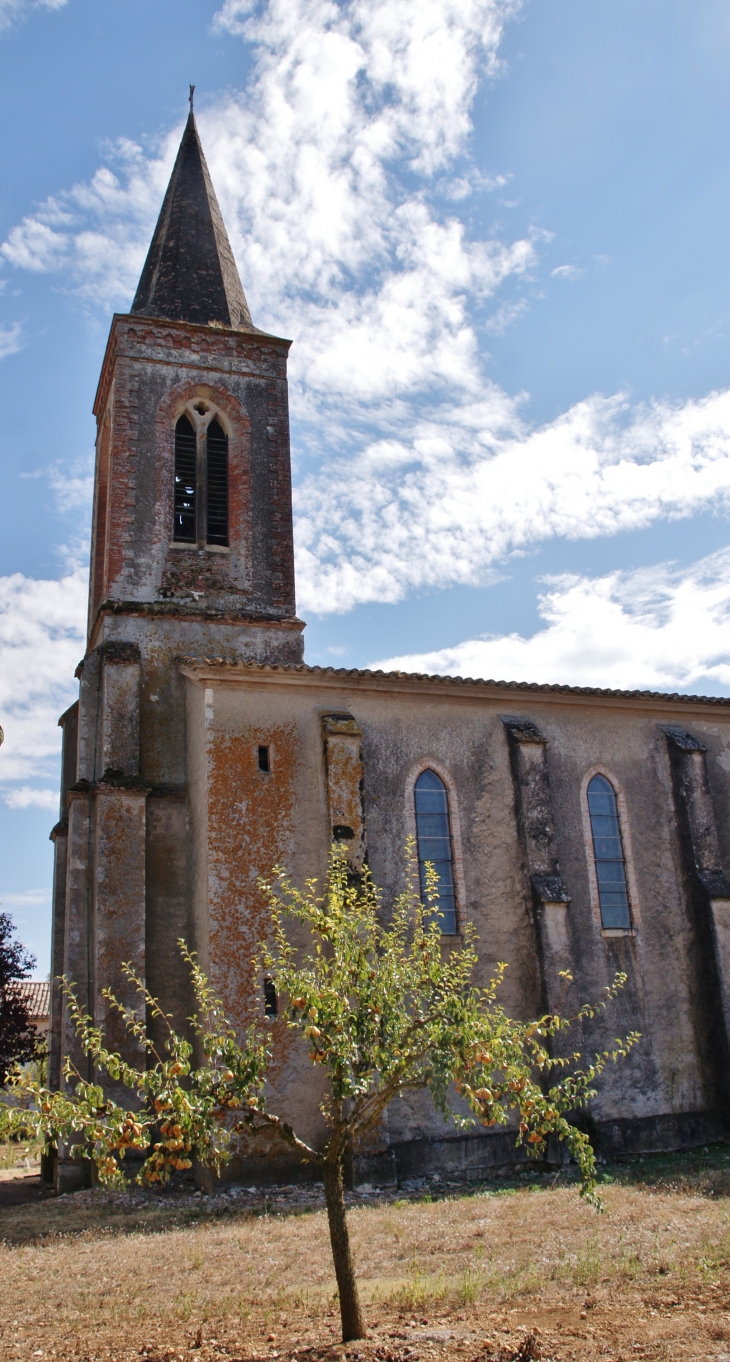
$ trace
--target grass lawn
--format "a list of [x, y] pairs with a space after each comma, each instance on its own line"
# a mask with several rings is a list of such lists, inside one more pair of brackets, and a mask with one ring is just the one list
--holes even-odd
[[[420, 1359], [591, 1359], [712, 1359], [730, 1362], [730, 1144], [682, 1156], [653, 1156], [610, 1167], [604, 1175], [605, 1214], [597, 1216], [560, 1177], [540, 1176], [363, 1200], [350, 1211], [350, 1226], [371, 1336], [363, 1343], [340, 1346], [325, 1210], [294, 1195], [197, 1198], [186, 1193], [110, 1196], [100, 1191], [0, 1208], [0, 1359], [50, 1359], [226, 1362], [230, 1359], [321, 1359], [342, 1356], [385, 1362], [416, 1362]], [[0, 1149], [0, 1189], [29, 1171], [33, 1152]]]

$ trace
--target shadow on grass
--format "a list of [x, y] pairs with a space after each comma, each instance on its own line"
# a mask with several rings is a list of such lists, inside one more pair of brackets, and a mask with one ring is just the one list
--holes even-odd
[[[146, 1233], [155, 1234], [217, 1221], [243, 1220], [270, 1215], [285, 1218], [316, 1212], [322, 1207], [273, 1201], [277, 1189], [272, 1187], [272, 1198], [247, 1207], [222, 1197], [195, 1199], [184, 1189], [151, 1192], [133, 1188], [127, 1196], [99, 1191], [60, 1198], [38, 1195], [31, 1203], [0, 1208], [0, 1242], [10, 1247], [51, 1242], [58, 1239]], [[599, 1183], [715, 1198], [730, 1196], [730, 1140], [687, 1151], [639, 1155], [600, 1165]], [[400, 1207], [481, 1196], [507, 1196], [521, 1192], [540, 1193], [563, 1187], [575, 1187], [578, 1181], [575, 1169], [570, 1166], [549, 1172], [522, 1166], [512, 1175], [477, 1181], [440, 1181], [404, 1194], [404, 1190], [377, 1194], [358, 1204]]]

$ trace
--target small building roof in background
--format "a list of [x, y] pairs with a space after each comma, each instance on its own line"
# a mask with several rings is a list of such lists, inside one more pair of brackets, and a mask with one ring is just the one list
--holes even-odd
[[23, 980], [16, 983], [17, 991], [27, 1004], [29, 1017], [33, 1021], [45, 1020], [48, 1016], [50, 1008], [50, 983], [46, 981], [31, 981]]

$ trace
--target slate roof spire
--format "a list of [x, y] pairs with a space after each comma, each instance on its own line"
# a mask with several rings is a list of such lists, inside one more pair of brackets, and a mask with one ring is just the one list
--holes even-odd
[[253, 329], [250, 314], [200, 141], [193, 111], [191, 90], [190, 112], [157, 224], [131, 309], [132, 313], [200, 324], [218, 323], [231, 328]]

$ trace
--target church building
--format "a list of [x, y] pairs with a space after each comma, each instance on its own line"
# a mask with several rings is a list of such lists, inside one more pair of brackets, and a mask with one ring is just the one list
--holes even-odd
[[[307, 666], [303, 659], [303, 623], [296, 615], [287, 383], [289, 341], [259, 330], [252, 321], [191, 112], [131, 310], [113, 317], [94, 407], [97, 431], [87, 649], [78, 669], [79, 699], [63, 716], [61, 817], [52, 834], [55, 845], [50, 1082], [59, 1085], [65, 1055], [86, 1075], [58, 981], [65, 973], [115, 1049], [130, 1045], [102, 996], [107, 987], [135, 1008], [140, 1004], [119, 970], [129, 960], [180, 1027], [193, 1006], [178, 939], [194, 948], [235, 1025], [276, 1009], [250, 964], [268, 922], [256, 878], [282, 863], [297, 882], [325, 873], [331, 842], [342, 842], [355, 872], [366, 859], [387, 900], [403, 887], [405, 840], [414, 835], [420, 860], [437, 863], [445, 950], [472, 921], [478, 933], [481, 981], [506, 960], [505, 1006], [516, 1015], [533, 1016], [560, 1005], [566, 969], [574, 976], [565, 1007], [596, 997], [621, 969], [628, 984], [589, 1036], [596, 1049], [632, 1028], [643, 1038], [626, 1062], [605, 1076], [589, 1117], [600, 1154], [676, 1148], [720, 1138], [730, 1129], [730, 830], [730, 699]], [[497, 1130], [460, 1135], [419, 1096], [393, 1101], [376, 1147], [361, 1155], [355, 1175], [378, 1184], [436, 1171], [477, 1177], [516, 1158], [513, 1133]], [[314, 1141], [322, 1125], [311, 1067], [293, 1046], [284, 1020], [272, 1018], [274, 1099]], [[81, 1185], [83, 1166], [60, 1158], [55, 1173], [58, 1191]], [[290, 1166], [273, 1158], [255, 1179], [295, 1176]]]

